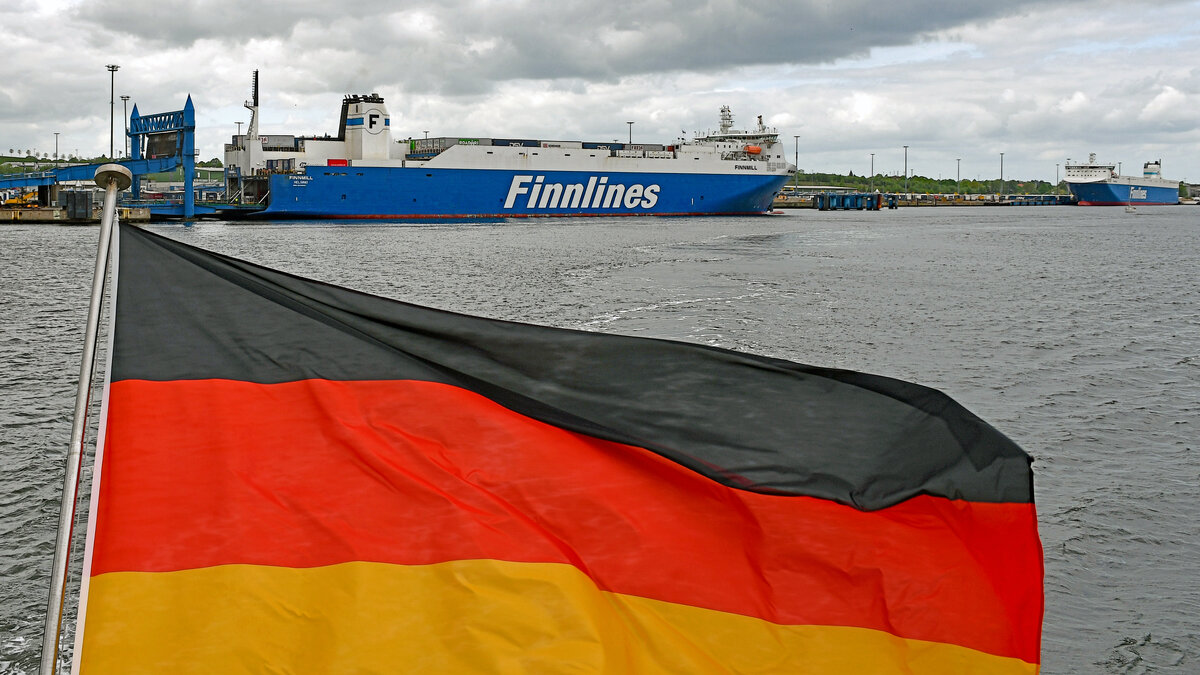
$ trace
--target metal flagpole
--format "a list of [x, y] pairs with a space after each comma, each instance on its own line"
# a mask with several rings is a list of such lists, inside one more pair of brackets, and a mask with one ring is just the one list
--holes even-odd
[[82, 459], [83, 439], [92, 386], [99, 318], [104, 292], [104, 282], [113, 227], [116, 220], [116, 200], [118, 191], [128, 188], [133, 180], [130, 170], [117, 164], [106, 164], [98, 168], [94, 178], [97, 185], [105, 189], [96, 265], [94, 273], [91, 299], [85, 333], [85, 341], [72, 428], [71, 441], [67, 457], [58, 531], [52, 569], [51, 584], [44, 630], [39, 673], [43, 675], [53, 675], [56, 669], [67, 573]]

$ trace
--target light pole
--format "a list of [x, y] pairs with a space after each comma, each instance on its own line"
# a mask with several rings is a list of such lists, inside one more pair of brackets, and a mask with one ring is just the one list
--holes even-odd
[[1004, 192], [1003, 165], [1004, 152], [1000, 152], [1000, 187], [999, 192], [1002, 193]]
[[629, 144], [632, 145], [632, 126], [634, 123], [634, 121], [627, 121], [627, 123], [629, 130]]
[[798, 186], [799, 171], [798, 164], [798, 143], [799, 135], [794, 135], [795, 143], [795, 166], [796, 168], [794, 172], [794, 184]]
[[130, 156], [130, 95], [126, 94], [121, 94], [121, 114], [125, 114], [125, 157]]
[[108, 64], [105, 66], [110, 73], [110, 150], [108, 158], [112, 159], [114, 153], [113, 128], [113, 118], [115, 114], [115, 72], [119, 69], [120, 65]]
[[123, 102], [123, 115], [124, 121], [125, 141], [123, 144], [123, 150], [125, 158], [129, 156], [128, 137], [128, 120], [127, 103], [130, 98], [130, 95], [122, 95], [121, 98]]
[[956, 195], [961, 194], [961, 158], [956, 158], [957, 167], [956, 170]]
[[908, 145], [904, 145], [904, 173], [905, 181], [904, 185], [906, 196], [908, 192], [908, 178], [907, 155]]
[[54, 132], [55, 138], [55, 151], [54, 156], [57, 164], [58, 155], [59, 142], [59, 136], [60, 132]]
[[873, 192], [874, 160], [875, 153], [870, 153], [870, 169], [869, 188], [869, 192]]
[[427, 130], [423, 130], [424, 136], [424, 137], [427, 141], [429, 131]]

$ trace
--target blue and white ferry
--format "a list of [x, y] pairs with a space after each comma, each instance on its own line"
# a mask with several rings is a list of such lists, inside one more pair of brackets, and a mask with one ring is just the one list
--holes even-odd
[[1161, 160], [1144, 163], [1143, 176], [1120, 176], [1112, 164], [1097, 164], [1095, 153], [1090, 153], [1087, 164], [1072, 164], [1069, 159], [1065, 169], [1065, 181], [1080, 205], [1089, 206], [1105, 206], [1122, 205], [1126, 206], [1178, 204], [1180, 200], [1179, 193], [1179, 182], [1161, 178]]
[[225, 147], [227, 194], [243, 203], [264, 204], [263, 217], [307, 219], [443, 219], [637, 215], [684, 216], [762, 214], [771, 210], [774, 197], [796, 169], [787, 160], [776, 129], [765, 127], [760, 116], [754, 130], [735, 130], [730, 108], [721, 107], [719, 129], [668, 145], [455, 136], [393, 140], [391, 119], [382, 97], [375, 94], [345, 96], [337, 136], [292, 136], [259, 133], [256, 73], [249, 128]]

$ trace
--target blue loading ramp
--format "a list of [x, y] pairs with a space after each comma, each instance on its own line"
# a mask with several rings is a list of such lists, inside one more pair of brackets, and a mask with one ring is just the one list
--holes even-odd
[[[182, 110], [141, 116], [135, 103], [129, 121], [130, 159], [94, 164], [59, 167], [47, 171], [0, 177], [0, 188], [49, 186], [65, 181], [92, 181], [97, 168], [103, 164], [119, 164], [129, 169], [133, 175], [131, 190], [132, 205], [148, 207], [152, 215], [191, 218], [198, 214], [213, 214], [230, 211], [258, 211], [263, 207], [219, 204], [196, 206], [194, 197], [195, 149], [194, 137], [195, 125], [194, 107], [190, 94]], [[138, 203], [140, 196], [140, 176], [168, 171], [183, 166], [184, 187], [181, 202], [164, 202]]]

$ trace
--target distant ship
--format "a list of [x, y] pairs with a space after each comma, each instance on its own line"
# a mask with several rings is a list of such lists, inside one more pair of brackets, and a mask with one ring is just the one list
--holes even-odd
[[564, 216], [761, 214], [771, 211], [774, 197], [796, 169], [787, 161], [776, 130], [765, 126], [760, 115], [755, 129], [735, 130], [729, 107], [720, 108], [720, 129], [669, 145], [451, 136], [393, 141], [391, 119], [380, 95], [348, 95], [343, 99], [337, 136], [311, 137], [258, 133], [258, 80], [255, 72], [249, 129], [225, 146], [226, 193], [244, 203], [262, 204], [261, 217], [341, 219], [450, 219]]
[[1089, 206], [1099, 206], [1172, 205], [1180, 203], [1179, 182], [1161, 178], [1161, 159], [1145, 163], [1142, 176], [1119, 176], [1114, 165], [1097, 164], [1095, 153], [1091, 153], [1087, 164], [1071, 164], [1069, 159], [1066, 166], [1065, 181], [1080, 205]]

